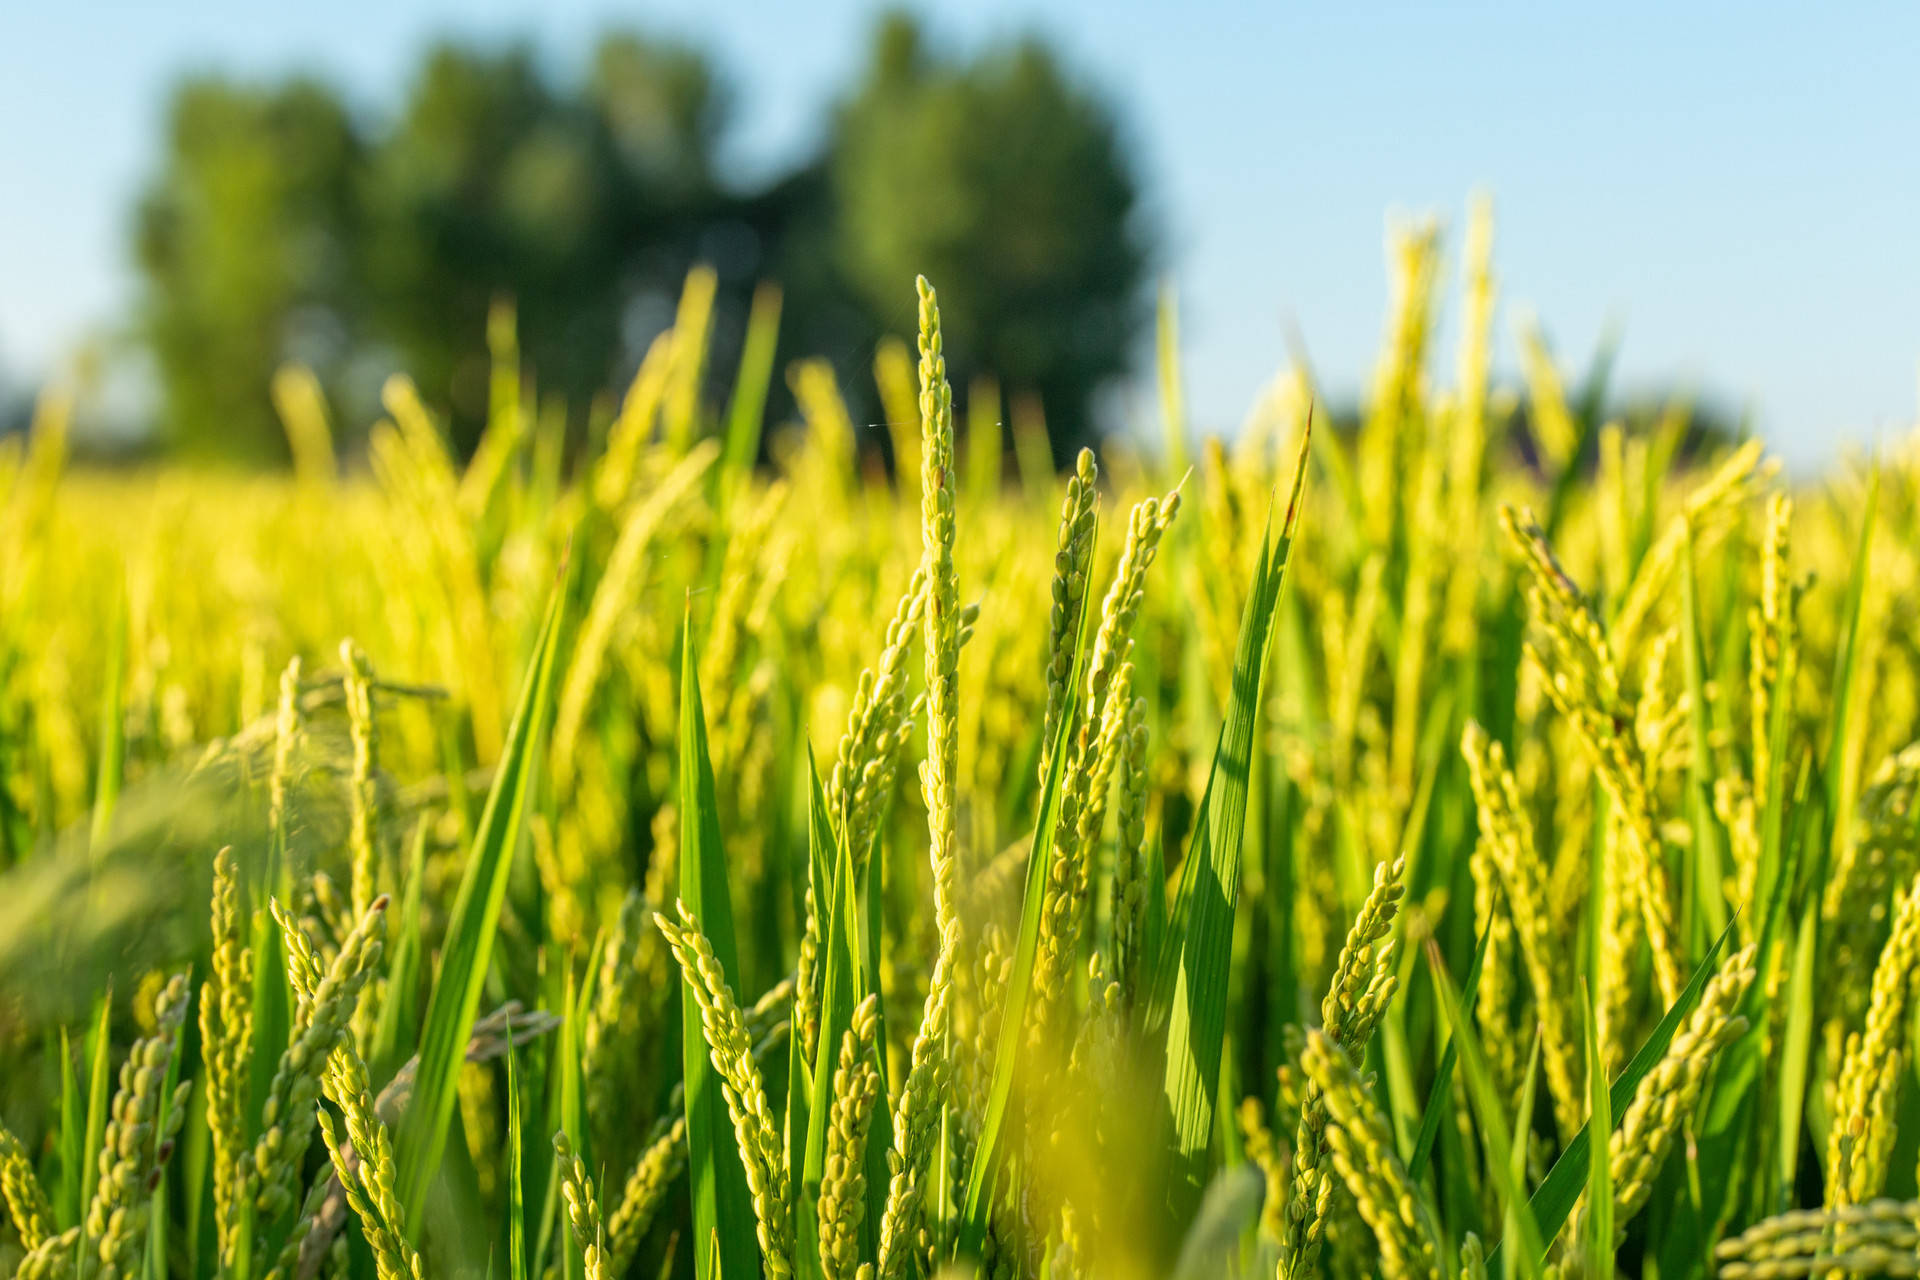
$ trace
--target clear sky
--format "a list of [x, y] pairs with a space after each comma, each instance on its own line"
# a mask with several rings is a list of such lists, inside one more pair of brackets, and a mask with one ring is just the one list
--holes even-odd
[[[1286, 326], [1296, 322], [1329, 386], [1356, 389], [1372, 362], [1385, 300], [1382, 230], [1389, 210], [1436, 212], [1457, 229], [1469, 191], [1483, 187], [1496, 197], [1504, 348], [1519, 305], [1535, 310], [1561, 354], [1582, 367], [1609, 322], [1622, 330], [1621, 385], [1686, 384], [1756, 414], [1762, 430], [1790, 459], [1812, 461], [1839, 439], [1867, 440], [1914, 421], [1920, 362], [1920, 5], [1299, 5], [1123, 0], [979, 1], [925, 9], [935, 38], [969, 49], [996, 35], [1038, 28], [1119, 106], [1139, 154], [1182, 302], [1189, 393], [1200, 425], [1229, 428], [1284, 358]], [[768, 172], [818, 139], [826, 103], [859, 62], [875, 5], [862, 0], [664, 0], [625, 6], [578, 0], [335, 0], [315, 5], [219, 0], [0, 0], [0, 368], [47, 369], [83, 334], [124, 317], [131, 292], [125, 231], [132, 196], [156, 150], [162, 100], [173, 76], [200, 67], [247, 75], [311, 68], [333, 77], [369, 112], [391, 106], [422, 43], [439, 32], [532, 36], [560, 66], [580, 58], [599, 28], [616, 22], [676, 34], [707, 47], [731, 79], [738, 108], [726, 155], [742, 174]]]

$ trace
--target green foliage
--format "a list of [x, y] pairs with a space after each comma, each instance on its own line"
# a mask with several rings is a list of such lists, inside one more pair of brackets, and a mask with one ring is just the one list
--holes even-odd
[[397, 364], [447, 411], [455, 452], [470, 454], [489, 415], [488, 312], [501, 299], [517, 309], [525, 367], [539, 371], [537, 410], [567, 413], [574, 439], [612, 410], [606, 394], [640, 364], [650, 338], [669, 324], [680, 279], [698, 261], [719, 272], [723, 355], [745, 360], [733, 426], [734, 447], [756, 447], [763, 382], [774, 358], [771, 322], [742, 339], [756, 279], [782, 285], [792, 303], [787, 337], [804, 351], [865, 352], [898, 322], [897, 281], [924, 267], [956, 282], [953, 303], [967, 338], [954, 355], [957, 380], [997, 373], [1013, 397], [1040, 398], [1059, 459], [1091, 438], [1090, 395], [1127, 366], [1143, 314], [1138, 293], [1149, 244], [1112, 111], [1033, 39], [993, 50], [969, 65], [935, 59], [904, 15], [882, 20], [863, 88], [838, 107], [825, 149], [758, 189], [723, 180], [718, 164], [731, 98], [720, 74], [700, 51], [618, 30], [602, 37], [579, 72], [556, 75], [531, 45], [435, 44], [425, 52], [391, 112], [356, 113], [336, 89], [309, 77], [255, 85], [196, 75], [174, 89], [165, 143], [141, 202], [134, 242], [143, 284], [142, 333], [156, 361], [169, 444], [257, 463], [287, 457], [267, 392], [276, 368], [292, 360], [312, 368], [348, 423], [370, 415], [381, 377]]
[[525, 358], [540, 371], [541, 389], [582, 405], [641, 354], [622, 341], [624, 312], [642, 297], [664, 305], [697, 251], [697, 234], [723, 212], [710, 170], [723, 116], [723, 97], [705, 61], [691, 51], [615, 34], [601, 41], [584, 85], [555, 84], [542, 73], [532, 49], [518, 46], [495, 52], [455, 45], [438, 45], [422, 61], [395, 124], [370, 144], [366, 179], [368, 231], [365, 287], [376, 314], [371, 336], [397, 345], [415, 379], [452, 406], [462, 452], [471, 448], [486, 411], [485, 367], [476, 348], [494, 297], [509, 297], [518, 311]]
[[1306, 473], [1308, 435], [1304, 433], [1277, 541], [1265, 527], [1234, 656], [1232, 693], [1176, 894], [1165, 946], [1160, 953], [1147, 1026], [1165, 1026], [1165, 1096], [1176, 1155], [1169, 1201], [1177, 1222], [1186, 1220], [1198, 1206], [1211, 1138], [1227, 1013], [1233, 925], [1238, 900], [1252, 750], [1273, 619], [1295, 537]]
[[988, 49], [969, 62], [945, 57], [911, 17], [896, 11], [880, 21], [863, 83], [838, 107], [828, 165], [839, 214], [832, 247], [853, 288], [878, 317], [892, 314], [899, 280], [920, 271], [942, 282], [942, 306], [954, 336], [948, 356], [955, 385], [967, 386], [976, 373], [993, 373], [1011, 394], [1038, 394], [1046, 408], [1056, 463], [1066, 461], [1094, 435], [1088, 398], [1102, 383], [1124, 371], [1146, 319], [1142, 287], [1150, 242], [1140, 218], [1140, 185], [1107, 104], [1075, 79], [1048, 47], [1033, 37]]
[[408, 1236], [418, 1237], [430, 1182], [439, 1166], [455, 1101], [456, 1080], [475, 1021], [516, 851], [521, 846], [544, 747], [551, 704], [556, 639], [565, 600], [564, 584], [554, 592], [540, 638], [535, 647], [514, 719], [457, 893], [419, 1043], [416, 1097], [398, 1141], [401, 1203], [406, 1207]]
[[272, 414], [267, 389], [274, 371], [290, 359], [304, 362], [333, 379], [344, 375], [350, 352], [343, 339], [366, 321], [356, 253], [364, 228], [358, 189], [367, 149], [345, 105], [324, 85], [303, 77], [269, 88], [199, 77], [182, 85], [170, 100], [162, 158], [139, 206], [134, 233], [135, 256], [145, 286], [140, 320], [159, 373], [167, 438], [193, 453], [258, 461], [284, 456], [283, 437]]
[[[741, 1155], [722, 1100], [723, 1077], [712, 1061], [689, 974], [682, 995], [682, 1062], [685, 1084], [686, 1129], [690, 1160], [693, 1242], [697, 1273], [732, 1280], [753, 1276], [758, 1266], [754, 1248], [755, 1214]], [[682, 633], [678, 799], [681, 824], [680, 903], [699, 920], [723, 974], [735, 982], [740, 972], [725, 854], [720, 838], [717, 794], [698, 675], [696, 645], [689, 611]]]

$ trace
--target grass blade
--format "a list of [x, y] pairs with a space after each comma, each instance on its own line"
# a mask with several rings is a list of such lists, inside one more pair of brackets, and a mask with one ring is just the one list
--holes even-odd
[[[1452, 1110], [1452, 1081], [1457, 1061], [1458, 1046], [1449, 1038], [1438, 1066], [1408, 1166], [1410, 1177], [1417, 1183], [1422, 1178], [1444, 1117]], [[1491, 931], [1482, 931], [1461, 990], [1462, 1012], [1469, 1017], [1473, 1016], [1481, 974], [1490, 945]]]
[[87, 1102], [84, 1145], [82, 1152], [79, 1211], [81, 1221], [88, 1214], [99, 1178], [99, 1157], [104, 1141], [111, 1083], [110, 1057], [111, 1049], [110, 1021], [111, 989], [97, 1001], [95, 1022], [87, 1040], [89, 1067], [87, 1081]]
[[[590, 1165], [592, 1155], [586, 1144], [587, 1127], [584, 1121], [580, 1042], [582, 1004], [576, 997], [576, 986], [572, 964], [567, 965], [566, 994], [563, 1005], [565, 1016], [559, 1032], [559, 1050], [555, 1067], [558, 1072], [557, 1122], [548, 1126], [555, 1131], [580, 1136], [575, 1140], [578, 1157]], [[562, 1229], [559, 1251], [563, 1280], [582, 1280], [583, 1260], [579, 1250], [570, 1245], [570, 1232]], [[556, 1164], [547, 1181], [554, 1222], [542, 1221], [543, 1235], [557, 1224], [561, 1176]], [[540, 1260], [545, 1264], [547, 1241], [542, 1239]]]
[[[856, 933], [860, 918], [854, 891], [855, 872], [849, 850], [834, 832], [816, 770], [809, 752], [810, 826], [812, 844], [828, 843], [822, 853], [831, 859], [832, 870], [824, 898], [825, 923], [820, 942], [824, 971], [820, 1012], [820, 1033], [810, 1071], [810, 1095], [805, 1115], [824, 1118], [830, 1114], [833, 1098], [833, 1076], [841, 1039], [850, 1025], [855, 1007], [864, 996], [864, 975], [859, 962], [860, 944]], [[821, 1275], [818, 1235], [818, 1198], [824, 1171], [829, 1124], [823, 1122], [807, 1127], [795, 1206], [796, 1271], [802, 1280]], [[804, 1083], [796, 1079], [789, 1087], [796, 1094]]]
[[[1537, 1103], [1540, 1074], [1539, 1064], [1543, 1038], [1542, 1028], [1536, 1025], [1511, 1128], [1512, 1146], [1507, 1153], [1506, 1164], [1513, 1186], [1524, 1191], [1526, 1175], [1531, 1124]], [[1520, 1228], [1514, 1199], [1510, 1199], [1504, 1204], [1503, 1231], [1509, 1236], [1519, 1234]], [[1512, 1280], [1514, 1265], [1510, 1255], [1503, 1269], [1503, 1280]]]
[[507, 1027], [506, 1074], [507, 1099], [509, 1280], [528, 1280], [525, 1232], [524, 1141], [517, 1056], [510, 1022]]
[[[1767, 982], [1754, 982], [1748, 990], [1741, 1012], [1748, 1018], [1748, 1030], [1720, 1052], [1699, 1140], [1700, 1212], [1684, 1201], [1659, 1246], [1661, 1274], [1679, 1274], [1694, 1263], [1706, 1261], [1713, 1239], [1744, 1189], [1757, 1216], [1764, 1216], [1773, 1185], [1759, 1120], [1765, 1113], [1764, 1088], [1773, 1016]], [[1788, 848], [1783, 873], [1774, 877], [1757, 938], [1756, 972], [1771, 972], [1775, 947], [1786, 942], [1792, 925], [1786, 909], [1787, 889], [1797, 874], [1797, 861], [1805, 845], [1797, 840]]]
[[[979, 1135], [968, 1175], [959, 1236], [960, 1257], [977, 1257], [985, 1235], [990, 1196], [1001, 1158], [1001, 1139], [1016, 1072], [1019, 1046], [1025, 1038], [1025, 1012], [1031, 989], [1045, 890], [1053, 857], [1063, 777], [1074, 728], [1072, 717], [1061, 717], [1041, 794], [1024, 886], [1022, 911], [1004, 1004], [988, 1096], [980, 1121]], [[1077, 701], [1083, 674], [1087, 612], [1083, 604], [1074, 659], [1063, 705], [1073, 706]]]
[[[1696, 860], [1693, 883], [1694, 915], [1711, 935], [1725, 928], [1729, 913], [1721, 891], [1727, 839], [1714, 808], [1712, 794], [1715, 772], [1712, 754], [1704, 642], [1699, 613], [1691, 522], [1681, 558], [1682, 592], [1682, 638], [1685, 685], [1689, 700], [1688, 810], [1693, 831]], [[1694, 936], [1688, 922], [1683, 920], [1684, 936]]]
[[399, 1047], [407, 1029], [416, 1025], [421, 954], [420, 918], [429, 818], [424, 814], [417, 823], [409, 849], [407, 877], [402, 895], [386, 991], [369, 1056], [369, 1064], [376, 1080], [389, 1079], [399, 1064]]
[[[1590, 1159], [1587, 1190], [1589, 1237], [1587, 1244], [1589, 1251], [1588, 1275], [1609, 1276], [1614, 1272], [1614, 1209], [1610, 1159]], [[1598, 1027], [1591, 992], [1583, 978], [1580, 983], [1589, 1088], [1590, 1124], [1609, 1134], [1613, 1128], [1611, 1100], [1600, 1050]]]
[[[546, 1059], [541, 1118], [537, 1132], [544, 1136], [567, 1129], [566, 1089], [571, 1049], [569, 1021], [573, 1010], [571, 965], [555, 962], [549, 952], [542, 994], [544, 1006], [561, 1010], [562, 1020]], [[556, 1227], [561, 1221], [561, 1169], [556, 1151], [550, 1141], [536, 1141], [530, 1153], [537, 1188], [538, 1216], [529, 1263], [530, 1274], [552, 1280], [556, 1275], [556, 1265], [550, 1262]], [[565, 1240], [560, 1244], [564, 1256]]]
[[1843, 641], [1835, 657], [1833, 704], [1825, 764], [1819, 775], [1823, 805], [1813, 867], [1796, 927], [1793, 964], [1789, 981], [1777, 1101], [1777, 1139], [1774, 1204], [1791, 1204], [1798, 1166], [1807, 1093], [1811, 1080], [1823, 892], [1833, 856], [1847, 842], [1857, 780], [1848, 758], [1859, 673], [1860, 634], [1882, 471], [1876, 461], [1871, 473], [1844, 608]]
[[441, 960], [418, 1050], [419, 1064], [413, 1100], [402, 1119], [396, 1141], [399, 1199], [406, 1213], [408, 1238], [419, 1241], [428, 1186], [444, 1152], [456, 1097], [457, 1082], [486, 978], [512, 862], [526, 824], [552, 700], [556, 645], [566, 594], [564, 581], [553, 592], [451, 914]]
[[60, 1032], [61, 1097], [59, 1147], [60, 1177], [55, 1204], [58, 1224], [64, 1229], [78, 1224], [82, 1211], [82, 1171], [85, 1165], [85, 1119], [81, 1103], [81, 1092], [69, 1033], [63, 1025]]
[[[1541, 1280], [1544, 1249], [1534, 1206], [1522, 1195], [1524, 1189], [1512, 1166], [1511, 1155], [1515, 1138], [1508, 1125], [1491, 1072], [1434, 940], [1428, 939], [1426, 949], [1431, 975], [1445, 1016], [1452, 1031], [1452, 1042], [1460, 1047], [1459, 1062], [1466, 1082], [1469, 1099], [1484, 1136], [1488, 1168], [1493, 1172], [1508, 1213], [1509, 1233], [1517, 1235], [1521, 1250], [1517, 1265], [1530, 1280]], [[1488, 1261], [1489, 1275], [1496, 1272], [1493, 1258]]]
[[[1610, 1111], [1616, 1121], [1624, 1113], [1642, 1079], [1658, 1063], [1712, 975], [1719, 956], [1737, 922], [1730, 922], [1707, 952], [1685, 988], [1609, 1090]], [[1586, 1180], [1593, 1130], [1590, 1122], [1569, 1142], [1529, 1201], [1534, 1219], [1541, 1230], [1540, 1247], [1550, 1244], [1570, 1213]], [[1492, 1272], [1505, 1243], [1487, 1261]]]
[[723, 485], [730, 484], [752, 469], [759, 455], [767, 393], [775, 361], [783, 294], [777, 285], [765, 281], [755, 289], [728, 415], [727, 440], [722, 469]]
[[1793, 1189], [1797, 1174], [1805, 1103], [1809, 1085], [1817, 999], [1815, 986], [1820, 924], [1820, 899], [1817, 892], [1809, 894], [1796, 927], [1794, 951], [1786, 995], [1786, 1019], [1780, 1052], [1780, 1071], [1777, 1100], [1777, 1135], [1774, 1204], [1793, 1204]]
[[[837, 843], [819, 779], [810, 741], [807, 745], [808, 778], [806, 892], [797, 899], [795, 911], [810, 910], [815, 914], [814, 928], [819, 936], [825, 933], [817, 918], [830, 910]], [[802, 1034], [792, 1033], [788, 1036], [787, 1157], [790, 1172], [804, 1169], [811, 1122], [813, 1094], [813, 1062], [807, 1057]], [[803, 994], [811, 999], [812, 991], [803, 992], [797, 981], [790, 1011], [790, 1027], [799, 1028]], [[801, 1241], [798, 1219], [800, 1195], [794, 1196], [794, 1240]], [[805, 1247], [796, 1250], [805, 1256]]]
[[[890, 1177], [888, 1158], [894, 1142], [891, 1108], [881, 1105], [873, 1107], [866, 1152], [868, 1204], [864, 1224], [870, 1238], [864, 1242], [877, 1257], [879, 1223], [882, 1219]], [[865, 908], [861, 955], [863, 992], [882, 991], [880, 967], [884, 881], [884, 859], [881, 852], [881, 830], [876, 827], [866, 862]], [[876, 1002], [876, 1045], [888, 1044], [884, 1000]], [[875, 1054], [883, 1098], [890, 1097], [886, 1052]]]
[[1226, 1019], [1235, 912], [1239, 888], [1241, 845], [1247, 810], [1252, 748], [1275, 610], [1296, 532], [1311, 431], [1303, 433], [1287, 507], [1277, 541], [1264, 529], [1259, 559], [1240, 625], [1229, 703], [1158, 965], [1147, 1021], [1150, 1030], [1165, 1026], [1164, 1117], [1172, 1129], [1174, 1163], [1167, 1201], [1175, 1223], [1185, 1223], [1197, 1208], [1204, 1189]]
[[1877, 460], [1871, 473], [1844, 609], [1844, 642], [1838, 651], [1832, 686], [1834, 699], [1825, 769], [1822, 777], [1827, 796], [1826, 817], [1831, 844], [1844, 838], [1852, 812], [1856, 779], [1848, 764], [1848, 750], [1852, 736], [1853, 714], [1858, 683], [1865, 590], [1871, 565], [1872, 536], [1876, 521], [1881, 474]]
[[[760, 1272], [754, 1212], [741, 1160], [688, 980], [682, 975], [682, 1056], [695, 1248], [695, 1273], [727, 1280], [753, 1280]], [[679, 768], [681, 835], [680, 897], [698, 919], [729, 982], [735, 982], [740, 971], [724, 853], [721, 844], [716, 786], [710, 757], [689, 608], [683, 628]]]

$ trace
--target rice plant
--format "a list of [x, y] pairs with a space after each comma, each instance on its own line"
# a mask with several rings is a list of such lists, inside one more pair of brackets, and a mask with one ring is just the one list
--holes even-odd
[[713, 278], [696, 271], [675, 322], [581, 441], [520, 362], [509, 312], [495, 318], [490, 421], [471, 461], [453, 456], [428, 397], [396, 375], [363, 454], [337, 443], [318, 382], [290, 367], [272, 388], [299, 465], [291, 478], [70, 467], [61, 397], [0, 458], [0, 1272], [50, 1280], [750, 1277], [1251, 1277], [1919, 1274], [1920, 746], [1920, 450], [1911, 438], [1790, 483], [1754, 441], [1696, 439], [1685, 407], [1612, 421], [1525, 327], [1517, 388], [1499, 385], [1491, 216], [1478, 206], [1463, 241], [1458, 355], [1435, 350], [1446, 242], [1428, 223], [1394, 232], [1391, 316], [1371, 389], [1353, 420], [1332, 416], [1305, 369], [1281, 377], [1235, 437], [1188, 452], [1174, 313], [1161, 316], [1163, 448], [1114, 439], [1053, 475], [1041, 424], [949, 386], [938, 292], [919, 280], [914, 342], [883, 346], [872, 371], [889, 421], [862, 427], [824, 362], [789, 370], [800, 421], [762, 430], [780, 300], [764, 289], [733, 375], [710, 369]]

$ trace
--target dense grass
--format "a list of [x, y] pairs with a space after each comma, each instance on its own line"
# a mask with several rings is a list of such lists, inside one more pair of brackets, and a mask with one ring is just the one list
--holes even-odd
[[[954, 409], [934, 294], [922, 284], [919, 348], [883, 347], [874, 370], [888, 422], [857, 431], [823, 364], [789, 370], [806, 422], [759, 439], [778, 298], [765, 293], [725, 400], [708, 402], [702, 282], [584, 454], [536, 403], [504, 317], [495, 324], [492, 416], [478, 455], [459, 466], [410, 383], [393, 381], [363, 469], [341, 474], [317, 389], [296, 370], [274, 387], [299, 463], [297, 477], [69, 471], [57, 398], [0, 468], [0, 1267], [35, 1276], [767, 1275], [891, 1280], [974, 1259], [995, 1276], [1185, 1276], [1920, 1273], [1919, 1188], [1920, 1092], [1911, 1055], [1920, 949], [1914, 612], [1920, 469], [1908, 446], [1790, 492], [1756, 444], [1684, 452], [1685, 412], [1630, 432], [1569, 403], [1545, 351], [1523, 334], [1524, 400], [1489, 386], [1495, 299], [1484, 216], [1466, 237], [1457, 357], [1430, 349], [1443, 262], [1430, 232], [1399, 233], [1388, 334], [1357, 433], [1314, 422], [1306, 376], [1283, 377], [1230, 444], [1109, 449], [1056, 479], [1036, 424], [1017, 417], [1007, 451], [985, 390]], [[1183, 421], [1170, 314], [1161, 377], [1167, 420]]]

